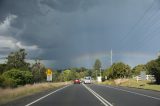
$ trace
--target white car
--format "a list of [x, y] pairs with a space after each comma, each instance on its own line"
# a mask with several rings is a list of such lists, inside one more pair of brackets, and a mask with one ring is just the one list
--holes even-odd
[[92, 79], [89, 75], [88, 77], [85, 77], [84, 80], [84, 84], [91, 84], [92, 83]]

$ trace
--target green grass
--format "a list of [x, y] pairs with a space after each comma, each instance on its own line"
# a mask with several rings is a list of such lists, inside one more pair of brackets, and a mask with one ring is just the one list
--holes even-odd
[[111, 85], [116, 85], [120, 86], [131, 87], [143, 89], [150, 90], [160, 91], [160, 85], [155, 84], [150, 82], [151, 81], [138, 81], [138, 82], [134, 79], [129, 79], [124, 82], [117, 84], [116, 83], [114, 80], [108, 80], [104, 82], [98, 84]]
[[0, 89], [0, 104], [3, 104], [17, 99], [27, 96], [40, 92], [51, 89], [58, 88], [64, 86], [68, 84], [70, 84], [70, 82], [60, 82], [58, 83], [42, 83], [30, 85], [27, 85], [13, 89], [9, 88], [5, 89]]

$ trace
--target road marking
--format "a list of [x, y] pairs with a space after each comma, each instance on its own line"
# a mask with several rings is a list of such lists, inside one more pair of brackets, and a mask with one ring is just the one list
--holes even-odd
[[[158, 100], [160, 100], [160, 98], [155, 97], [147, 95], [140, 93], [135, 92], [122, 89], [109, 86], [104, 86], [106, 87], [114, 89], [121, 91], [122, 91], [134, 94], [146, 97]], [[104, 85], [99, 85], [102, 86]]]
[[35, 103], [51, 95], [52, 94], [57, 92], [71, 85], [66, 85], [68, 86], [63, 87], [52, 92], [36, 100], [24, 106], [30, 106]]
[[114, 106], [110, 103], [105, 99], [97, 93], [90, 88], [84, 84], [82, 85], [89, 91], [100, 101], [106, 106]]

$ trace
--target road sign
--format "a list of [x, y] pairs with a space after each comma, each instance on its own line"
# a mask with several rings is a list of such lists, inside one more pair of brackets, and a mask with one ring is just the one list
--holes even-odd
[[52, 70], [51, 69], [47, 69], [46, 73], [47, 77], [47, 81], [52, 81]]
[[52, 75], [52, 73], [51, 69], [47, 69], [46, 74], [48, 75]]
[[52, 81], [52, 75], [47, 75], [47, 81]]

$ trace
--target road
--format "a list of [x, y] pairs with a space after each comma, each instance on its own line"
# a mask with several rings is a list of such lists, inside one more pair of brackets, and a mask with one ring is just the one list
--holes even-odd
[[17, 101], [12, 104], [7, 104], [4, 106], [160, 106], [160, 92], [144, 90], [140, 89], [129, 88], [121, 87], [105, 86], [101, 85], [89, 84], [86, 85], [82, 84], [76, 84], [74, 85], [70, 85], [63, 88], [57, 90], [51, 91], [49, 93], [41, 95], [41, 96], [25, 98], [25, 99]]

